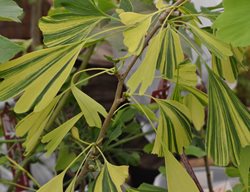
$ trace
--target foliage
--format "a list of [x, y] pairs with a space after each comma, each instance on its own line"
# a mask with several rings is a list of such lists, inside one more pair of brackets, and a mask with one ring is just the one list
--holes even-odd
[[[165, 159], [167, 183], [169, 192], [199, 191], [195, 182], [176, 159], [173, 154], [180, 155], [186, 153], [200, 157], [209, 156], [217, 166], [227, 166], [231, 164], [238, 168], [242, 182], [241, 186], [247, 188], [248, 184], [249, 165], [248, 161], [250, 140], [250, 113], [228, 86], [227, 82], [234, 82], [241, 71], [245, 47], [250, 45], [249, 36], [245, 35], [250, 15], [247, 10], [249, 3], [243, 0], [233, 6], [232, 0], [224, 0], [225, 12], [222, 12], [206, 9], [199, 13], [193, 8], [192, 4], [184, 0], [177, 1], [172, 5], [160, 0], [156, 1], [154, 9], [143, 12], [134, 12], [136, 1], [123, 0], [118, 3], [111, 0], [55, 0], [53, 6], [47, 16], [41, 18], [39, 24], [44, 37], [44, 48], [10, 60], [16, 53], [22, 51], [21, 47], [0, 35], [0, 49], [11, 48], [0, 53], [0, 90], [0, 102], [10, 98], [19, 97], [14, 109], [17, 114], [27, 115], [16, 125], [16, 135], [24, 138], [25, 155], [31, 156], [41, 151], [47, 154], [58, 153], [56, 169], [62, 171], [45, 185], [39, 188], [38, 192], [59, 191], [73, 192], [85, 178], [90, 191], [120, 191], [128, 176], [128, 165], [114, 165], [120, 163], [137, 164], [139, 154], [121, 150], [123, 144], [148, 133], [142, 133], [137, 117], [140, 113], [148, 121], [156, 135], [151, 152]], [[82, 91], [81, 87], [91, 79], [103, 74], [117, 76], [118, 84], [113, 104], [108, 111], [99, 103]], [[114, 64], [112, 68], [85, 68], [95, 48], [105, 41], [111, 43], [115, 35], [124, 37], [120, 41], [127, 50], [121, 57], [105, 56]], [[20, 9], [11, 0], [0, 0], [0, 20], [19, 21]], [[171, 88], [166, 98], [158, 98], [151, 95], [148, 90], [156, 79], [168, 80]], [[199, 27], [199, 15], [215, 21], [212, 31], [211, 27], [205, 28]], [[145, 184], [136, 189], [131, 188], [126, 191], [163, 191], [162, 189]], [[212, 65], [204, 61], [203, 46], [211, 56]], [[143, 104], [138, 101], [140, 97], [149, 98], [154, 104]], [[67, 171], [74, 173], [68, 182], [64, 182]], [[200, 146], [194, 145], [197, 137], [205, 139]], [[73, 108], [71, 115], [65, 114], [64, 108]], [[204, 72], [208, 72], [208, 86], [203, 76]], [[83, 60], [80, 67], [75, 64], [77, 60]], [[191, 51], [199, 57], [195, 60], [192, 56]], [[85, 74], [94, 70], [94, 76]], [[241, 18], [238, 14], [243, 11], [245, 16]], [[9, 15], [2, 10], [12, 10]], [[127, 90], [123, 91], [123, 84], [127, 85]], [[201, 89], [198, 80], [205, 87]], [[206, 118], [206, 108], [209, 113]], [[236, 25], [231, 24], [232, 19]]]

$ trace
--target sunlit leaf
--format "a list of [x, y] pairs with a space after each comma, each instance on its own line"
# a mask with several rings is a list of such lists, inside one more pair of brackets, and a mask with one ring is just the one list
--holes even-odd
[[113, 192], [122, 192], [121, 187], [122, 184], [124, 184], [125, 180], [128, 176], [128, 166], [116, 166], [111, 164], [105, 160], [105, 162], [102, 169], [97, 178], [94, 189], [94, 192], [106, 191]]
[[191, 115], [192, 121], [196, 130], [200, 131], [203, 126], [205, 122], [205, 108], [195, 96], [191, 94], [189, 94], [184, 97], [184, 104], [189, 108]]
[[100, 114], [105, 117], [107, 114], [107, 113], [103, 106], [98, 103], [93, 99], [86, 94], [84, 93], [80, 90], [74, 85], [72, 85], [71, 89], [73, 94], [77, 101], [87, 122], [90, 127], [96, 127], [100, 128], [102, 123], [99, 114]]
[[17, 5], [15, 1], [11, 0], [0, 0], [0, 21], [13, 21], [20, 22], [19, 16], [23, 13], [22, 8], [21, 8]]
[[223, 59], [224, 59], [229, 56], [232, 56], [233, 54], [231, 50], [229, 45], [217, 39], [216, 37], [209, 33], [189, 23], [188, 25], [192, 31], [210, 51], [215, 54], [218, 58]]
[[58, 96], [45, 108], [41, 111], [37, 112], [33, 112], [27, 116], [18, 123], [16, 127], [16, 135], [20, 137], [25, 136], [23, 135], [27, 134], [25, 142], [22, 144], [24, 145], [26, 154], [28, 154], [33, 150], [37, 143], [40, 139], [39, 139], [43, 132], [46, 127], [46, 125], [52, 114], [54, 108], [58, 102], [60, 98], [60, 96]]
[[123, 32], [124, 38], [124, 44], [128, 47], [128, 51], [133, 54], [138, 55], [139, 55], [143, 47], [145, 39], [145, 35], [146, 35], [150, 25], [152, 17], [151, 15], [135, 13], [133, 12], [122, 12], [119, 16], [121, 20], [122, 23], [128, 27], [128, 29]]
[[246, 107], [242, 104], [229, 87], [215, 74], [209, 69], [209, 94], [208, 117], [208, 122], [206, 138], [206, 143], [207, 151], [208, 155], [212, 157], [216, 165], [224, 166], [231, 162], [238, 166], [239, 162], [240, 149], [250, 144], [250, 114]]
[[250, 16], [250, 11], [249, 13], [250, 5], [250, 1], [246, 0], [238, 0], [236, 4], [234, 0], [226, 0], [222, 3], [224, 3], [224, 12], [218, 17], [217, 18], [213, 26], [213, 27], [217, 29], [216, 35], [221, 39], [226, 42], [231, 44], [235, 47], [242, 47], [249, 46], [250, 44], [250, 38], [249, 34], [250, 22], [249, 24]]
[[[188, 192], [199, 192], [199, 191], [196, 185], [192, 179], [186, 171], [170, 152], [166, 150], [165, 153], [165, 160], [166, 172], [168, 188], [168, 191], [173, 192], [183, 192], [183, 190], [187, 191]], [[177, 179], [177, 178], [181, 178], [182, 179]]]
[[0, 63], [2, 63], [6, 62], [12, 58], [19, 52], [23, 50], [23, 48], [17, 44], [6, 38], [0, 35]]
[[157, 9], [159, 10], [164, 8], [168, 6], [167, 5], [163, 0], [156, 0], [155, 3]]
[[44, 143], [48, 143], [45, 148], [47, 151], [47, 155], [51, 155], [51, 154], [58, 146], [66, 135], [70, 130], [82, 116], [82, 114], [80, 113], [64, 123], [60, 126], [47, 134], [42, 138], [42, 142]]
[[[41, 110], [49, 104], [56, 95], [67, 78], [71, 71], [79, 52], [83, 45], [81, 44], [73, 44], [66, 46], [59, 46], [42, 50], [36, 51], [25, 55], [19, 58], [0, 65], [0, 75], [3, 80], [0, 84], [0, 101], [3, 101], [15, 96], [23, 92], [25, 92], [18, 101], [14, 109], [18, 113], [22, 113], [28, 111], [34, 104], [38, 102], [35, 109], [37, 111]], [[36, 99], [41, 98], [38, 100]]]
[[155, 74], [156, 67], [157, 63], [157, 56], [160, 52], [160, 48], [159, 44], [161, 43], [162, 39], [164, 33], [161, 31], [150, 41], [146, 55], [142, 62], [138, 68], [132, 75], [127, 82], [127, 85], [130, 89], [130, 93], [134, 93], [138, 87], [140, 87], [139, 92], [139, 94], [144, 94], [148, 87], [152, 84]]
[[43, 33], [44, 37], [44, 43], [49, 47], [59, 45], [74, 43], [84, 39], [88, 37], [90, 33], [100, 21], [104, 19], [106, 17], [100, 16], [84, 16], [66, 12], [67, 13], [62, 13], [51, 15], [44, 17], [40, 20], [39, 26]]
[[164, 156], [164, 147], [172, 152], [182, 153], [184, 147], [189, 145], [191, 141], [191, 131], [190, 114], [188, 109], [182, 104], [176, 101], [170, 100], [158, 100], [157, 98], [156, 102], [159, 104], [160, 110], [160, 114], [154, 147], [152, 153], [157, 154], [160, 156]]

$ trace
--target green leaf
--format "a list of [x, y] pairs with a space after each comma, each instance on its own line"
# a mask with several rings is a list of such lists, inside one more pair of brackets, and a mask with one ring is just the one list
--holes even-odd
[[217, 39], [216, 37], [209, 33], [189, 23], [188, 24], [188, 25], [194, 34], [196, 36], [197, 36], [206, 47], [219, 58], [222, 59], [224, 59], [229, 56], [232, 56], [233, 54], [228, 44], [225, 43]]
[[157, 98], [156, 102], [159, 104], [160, 110], [160, 116], [158, 124], [154, 146], [152, 153], [162, 156], [164, 155], [164, 150], [165, 148], [173, 152], [182, 153], [184, 147], [189, 145], [191, 141], [191, 131], [190, 114], [188, 109], [182, 104], [176, 101], [170, 100], [158, 100]]
[[79, 52], [84, 44], [73, 44], [66, 46], [59, 46], [42, 50], [36, 51], [25, 55], [19, 58], [0, 65], [0, 76], [4, 79], [0, 84], [0, 101], [4, 101], [21, 93], [24, 92], [20, 99], [18, 101], [14, 109], [18, 113], [22, 113], [28, 111], [35, 103], [39, 103], [36, 106], [35, 111], [41, 110], [49, 104], [56, 95], [66, 80], [69, 75], [77, 57]]
[[113, 0], [94, 0], [97, 2], [97, 6], [103, 11], [106, 12], [112, 9], [116, 8], [116, 6]]
[[103, 106], [98, 103], [93, 99], [86, 94], [84, 93], [80, 90], [74, 85], [72, 85], [71, 88], [72, 92], [74, 96], [77, 101], [87, 122], [90, 127], [95, 127], [100, 128], [102, 124], [101, 119], [98, 114], [99, 112], [102, 116], [106, 117], [107, 113]]
[[122, 23], [128, 27], [123, 33], [124, 37], [124, 43], [128, 48], [129, 53], [133, 54], [138, 55], [141, 53], [145, 40], [145, 35], [146, 35], [151, 23], [152, 15], [142, 14], [131, 12], [122, 12], [119, 16], [120, 18]]
[[63, 181], [66, 171], [61, 172], [60, 174], [53, 178], [47, 183], [40, 188], [37, 192], [47, 192], [53, 190], [53, 192], [63, 192]]
[[206, 138], [206, 143], [207, 151], [208, 155], [212, 157], [216, 165], [224, 166], [231, 162], [238, 166], [239, 162], [240, 149], [250, 144], [250, 116], [249, 112], [246, 107], [242, 104], [229, 87], [213, 72], [209, 69], [209, 94], [208, 117], [208, 122]]
[[[155, 75], [155, 73], [157, 62], [158, 55], [160, 51], [160, 46], [158, 45], [162, 42], [163, 33], [161, 30], [156, 36], [152, 38], [149, 44], [148, 49], [146, 55], [144, 59], [138, 68], [132, 75], [127, 82], [127, 86], [130, 88], [130, 92], [131, 94], [135, 92], [138, 87], [140, 86], [139, 93], [141, 95], [145, 93], [145, 92], [152, 83]], [[133, 35], [134, 37], [138, 35]]]
[[240, 154], [240, 158], [239, 171], [245, 187], [247, 192], [249, 191], [249, 180], [250, 164], [250, 146], [246, 146], [246, 147], [241, 149]]
[[73, 13], [64, 12], [62, 13], [58, 13], [47, 16], [42, 18], [39, 23], [39, 26], [44, 36], [44, 43], [49, 47], [73, 43], [84, 40], [85, 39], [89, 36], [90, 32], [94, 29], [99, 22], [105, 18], [106, 17], [100, 16], [85, 16], [73, 14]]
[[52, 154], [52, 153], [58, 146], [66, 135], [70, 130], [82, 116], [82, 113], [80, 113], [64, 123], [60, 126], [47, 134], [42, 138], [42, 142], [44, 143], [48, 143], [45, 148], [47, 151], [47, 153], [46, 153], [48, 156]]
[[200, 131], [204, 125], [205, 121], [205, 108], [195, 96], [191, 94], [189, 94], [184, 97], [184, 104], [189, 108], [191, 115], [192, 121], [196, 130]]
[[23, 50], [23, 48], [10, 40], [0, 35], [0, 63], [2, 63], [6, 62], [12, 58], [19, 52]]
[[133, 4], [132, 6], [131, 0], [121, 0], [120, 3], [120, 4], [119, 8], [124, 10], [126, 12], [132, 12], [133, 10]]
[[16, 136], [21, 137], [27, 134], [26, 139], [23, 145], [25, 147], [25, 151], [26, 155], [30, 153], [34, 148], [39, 140], [45, 128], [47, 123], [51, 116], [54, 108], [58, 102], [60, 98], [60, 96], [58, 96], [45, 108], [41, 111], [37, 112], [33, 112], [27, 116], [18, 123], [16, 127]]
[[[165, 161], [167, 180], [168, 186], [168, 190], [171, 192], [183, 192], [183, 190], [187, 191], [188, 192], [199, 192], [199, 191], [196, 185], [192, 179], [186, 171], [174, 157], [169, 151], [165, 151]], [[182, 179], [177, 179], [177, 178], [181, 178]]]
[[161, 46], [161, 50], [158, 59], [157, 64], [157, 68], [159, 68], [162, 74], [169, 79], [175, 78], [174, 77], [174, 75], [179, 64], [184, 61], [184, 56], [181, 44], [179, 35], [170, 27], [168, 27], [165, 31], [164, 37], [158, 44], [158, 48], [160, 44]]
[[216, 35], [222, 40], [233, 45], [235, 47], [242, 47], [249, 46], [250, 44], [250, 38], [249, 34], [250, 22], [249, 24], [250, 16], [250, 11], [249, 13], [250, 6], [250, 2], [247, 0], [238, 0], [236, 4], [234, 0], [226, 0], [222, 3], [224, 3], [224, 12], [218, 17], [214, 23], [213, 27], [217, 29]]
[[160, 10], [167, 7], [167, 4], [162, 0], [156, 0], [155, 3], [157, 9]]
[[145, 183], [141, 184], [136, 190], [135, 188], [131, 188], [127, 189], [127, 192], [167, 192], [167, 190], [163, 188], [149, 184]]
[[20, 15], [22, 15], [23, 11], [15, 2], [16, 1], [10, 0], [0, 0], [0, 21], [13, 21], [20, 22], [20, 18], [19, 20]]
[[191, 155], [195, 156], [199, 158], [206, 156], [206, 152], [201, 149], [201, 148], [191, 145], [185, 148], [185, 154], [187, 155]]
[[102, 169], [97, 178], [96, 181], [94, 189], [94, 192], [106, 191], [111, 192], [122, 192], [121, 187], [121, 186], [125, 181], [125, 180], [128, 176], [128, 166], [116, 166], [111, 164], [105, 160], [105, 164], [103, 165]]

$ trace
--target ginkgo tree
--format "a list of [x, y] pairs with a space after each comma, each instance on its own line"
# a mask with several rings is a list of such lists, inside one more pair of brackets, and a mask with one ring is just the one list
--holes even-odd
[[[0, 36], [0, 62], [0, 102], [15, 97], [19, 99], [14, 107], [14, 113], [27, 115], [16, 125], [16, 136], [24, 138], [25, 155], [28, 157], [38, 152], [45, 151], [48, 156], [57, 152], [61, 145], [71, 145], [64, 141], [69, 134], [81, 146], [81, 150], [77, 152], [63, 168], [60, 173], [43, 186], [35, 186], [38, 192], [46, 192], [50, 191], [61, 192], [72, 192], [88, 180], [88, 191], [100, 192], [117, 191], [165, 191], [160, 188], [144, 185], [137, 189], [125, 187], [124, 183], [128, 177], [128, 165], [116, 165], [107, 158], [105, 149], [119, 141], [111, 133], [119, 130], [118, 137], [127, 129], [119, 128], [122, 114], [131, 109], [135, 110], [146, 118], [155, 132], [155, 140], [150, 152], [165, 159], [166, 175], [169, 192], [196, 192], [203, 191], [191, 173], [191, 177], [183, 166], [175, 159], [174, 155], [185, 155], [185, 151], [191, 144], [197, 132], [205, 131], [205, 151], [207, 156], [213, 159], [214, 165], [225, 166], [231, 165], [238, 169], [242, 180], [242, 190], [248, 191], [249, 185], [249, 163], [248, 159], [250, 140], [250, 114], [246, 106], [242, 104], [233, 91], [229, 88], [228, 84], [236, 81], [239, 73], [245, 69], [243, 64], [245, 47], [250, 45], [250, 37], [248, 33], [250, 13], [250, 2], [246, 0], [240, 0], [236, 3], [232, 0], [226, 0], [217, 7], [197, 12], [188, 0], [179, 0], [171, 2], [161, 0], [155, 1], [155, 9], [139, 12], [134, 10], [134, 0], [122, 0], [118, 1], [108, 0], [55, 0], [53, 5], [47, 16], [40, 18], [39, 26], [43, 34], [44, 48], [10, 60], [16, 53], [14, 48], [9, 51], [1, 48], [2, 42], [6, 42], [8, 47], [14, 46], [5, 38]], [[100, 104], [81, 90], [81, 86], [89, 80], [103, 74], [114, 75], [118, 80], [114, 101], [111, 107], [108, 111]], [[85, 68], [96, 46], [116, 35], [122, 35], [121, 42], [127, 51], [120, 57], [105, 57], [114, 64], [112, 68]], [[169, 82], [172, 90], [165, 99], [152, 96], [148, 91], [156, 79], [161, 79]], [[70, 118], [58, 121], [60, 113], [68, 98], [73, 98], [71, 102], [77, 103], [79, 107]], [[17, 21], [20, 9], [13, 9], [14, 15], [1, 11], [9, 8], [7, 3], [12, 4], [11, 0], [0, 1], [0, 18]], [[202, 28], [200, 17], [205, 17], [214, 23], [211, 27]], [[146, 97], [153, 101], [150, 105], [138, 102], [137, 97]], [[207, 91], [198, 87], [198, 80], [207, 82]], [[69, 170], [74, 173], [70, 181], [65, 182], [64, 177]], [[204, 49], [211, 57], [211, 63], [207, 62], [204, 58]], [[89, 128], [97, 133], [94, 137], [88, 137]], [[77, 59], [82, 59], [82, 65], [78, 67], [74, 66]], [[204, 81], [204, 70], [208, 75], [208, 80]], [[90, 71], [95, 71], [94, 75], [85, 75]], [[190, 52], [195, 53], [198, 59], [194, 60], [193, 56]], [[122, 89], [125, 84], [127, 89]], [[126, 101], [130, 103], [122, 105]], [[207, 110], [207, 119], [205, 114]]]

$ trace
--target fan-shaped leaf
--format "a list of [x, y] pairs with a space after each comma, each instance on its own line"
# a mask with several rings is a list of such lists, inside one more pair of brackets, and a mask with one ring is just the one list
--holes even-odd
[[190, 114], [188, 108], [182, 104], [176, 101], [170, 100], [157, 100], [155, 101], [159, 104], [160, 110], [160, 116], [154, 146], [152, 153], [157, 154], [160, 156], [164, 156], [164, 147], [169, 150], [173, 152], [181, 153], [183, 151], [183, 147], [187, 146], [190, 144], [191, 140], [191, 131]]
[[0, 84], [0, 100], [2, 101], [15, 96], [19, 94], [24, 91], [24, 93], [15, 106], [15, 110], [17, 113], [21, 113], [25, 112], [31, 108], [37, 100], [38, 98], [42, 97], [39, 102], [35, 109], [37, 111], [42, 109], [48, 105], [56, 95], [67, 78], [71, 71], [79, 52], [83, 45], [78, 43], [79, 44], [71, 44], [67, 46], [59, 46], [42, 50], [36, 51], [25, 55], [17, 59], [5, 63], [0, 66], [0, 77], [4, 79]]
[[20, 22], [19, 17], [23, 12], [21, 8], [14, 2], [16, 1], [10, 0], [0, 0], [0, 21], [13, 21]]
[[213, 72], [209, 69], [209, 109], [207, 133], [206, 138], [206, 142], [208, 155], [212, 156], [215, 164], [225, 166], [231, 161], [238, 166], [239, 160], [240, 149], [245, 146], [250, 145], [250, 115], [247, 109], [238, 99], [226, 84]]
[[90, 127], [96, 127], [100, 128], [101, 126], [101, 120], [98, 114], [99, 113], [105, 117], [107, 114], [107, 113], [103, 106], [98, 103], [93, 99], [86, 94], [84, 93], [80, 90], [74, 85], [72, 85], [71, 90], [72, 88], [72, 92], [78, 103], [87, 122]]

